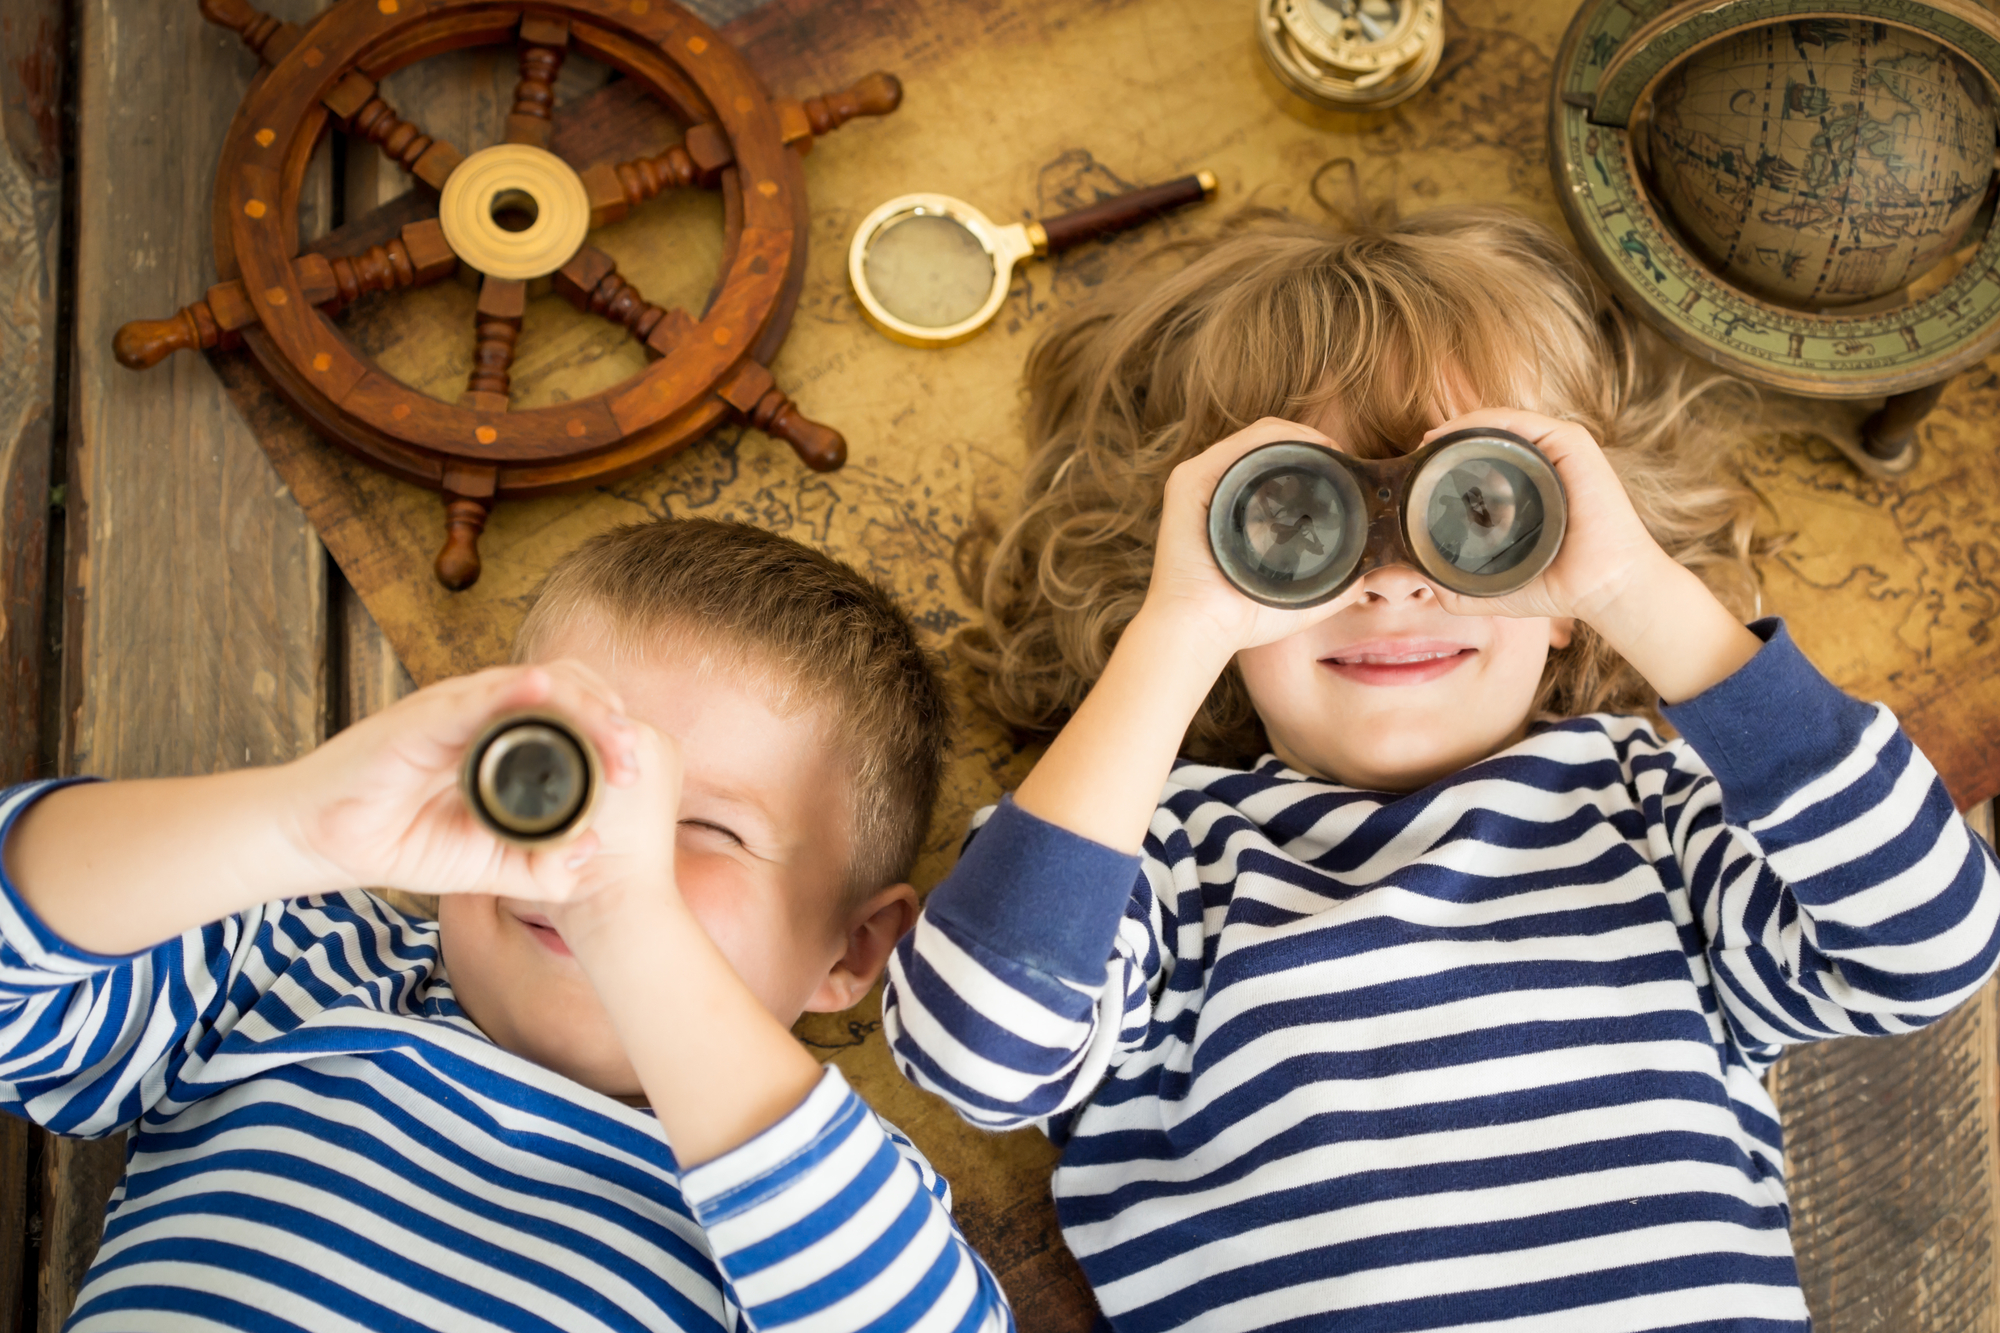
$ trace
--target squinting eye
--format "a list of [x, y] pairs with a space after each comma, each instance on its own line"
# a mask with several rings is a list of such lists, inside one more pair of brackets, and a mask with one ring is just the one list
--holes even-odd
[[726, 827], [703, 820], [681, 820], [681, 827], [702, 829], [712, 832], [740, 845], [742, 840], [731, 830]]

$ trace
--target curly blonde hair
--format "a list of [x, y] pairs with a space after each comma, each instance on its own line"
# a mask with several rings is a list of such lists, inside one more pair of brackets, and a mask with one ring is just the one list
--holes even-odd
[[[1725, 457], [1749, 414], [1714, 393], [1735, 381], [1689, 375], [1684, 363], [1631, 326], [1549, 230], [1510, 211], [1459, 209], [1388, 222], [1321, 227], [1262, 211], [1237, 217], [1218, 235], [1161, 247], [1122, 282], [1062, 316], [1036, 343], [1026, 367], [1028, 455], [1020, 513], [1004, 528], [978, 523], [961, 546], [960, 579], [984, 610], [984, 624], [960, 635], [954, 649], [980, 676], [979, 701], [1025, 740], [1052, 735], [1082, 701], [1147, 592], [1164, 484], [1174, 466], [1262, 416], [1311, 421], [1337, 403], [1351, 451], [1375, 459], [1410, 450], [1448, 405], [1511, 405], [1584, 424], [1600, 442], [1653, 537], [1742, 615], [1753, 613], [1758, 593], [1749, 558], [1755, 497], [1728, 472]], [[1569, 646], [1552, 653], [1534, 708], [1545, 717], [1608, 710], [1653, 712], [1654, 696], [1640, 676], [1582, 623]], [[1217, 683], [1184, 739], [1182, 753], [1206, 762], [1246, 765], [1267, 747], [1243, 681], [1233, 665]]]

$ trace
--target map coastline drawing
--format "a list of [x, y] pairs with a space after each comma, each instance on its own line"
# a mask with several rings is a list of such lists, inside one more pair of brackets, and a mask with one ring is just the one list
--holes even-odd
[[1873, 300], [1899, 290], [1957, 248], [1985, 195], [1993, 171], [1994, 117], [1983, 81], [1965, 62], [1929, 37], [1855, 20], [1797, 19], [1744, 31], [1700, 51], [1665, 74], [1654, 90], [1648, 127], [1651, 177], [1679, 234], [1725, 278], [1773, 301], [1809, 310]]

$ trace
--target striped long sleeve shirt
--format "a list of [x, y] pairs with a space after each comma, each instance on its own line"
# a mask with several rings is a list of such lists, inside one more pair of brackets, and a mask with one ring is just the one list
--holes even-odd
[[1451, 1328], [1533, 1333], [1659, 1330], [1805, 1333], [1807, 1317], [1787, 1230], [1780, 1125], [1759, 1076], [1785, 1045], [1833, 1035], [1900, 1033], [1939, 1018], [1978, 989], [1995, 965], [2000, 870], [1887, 709], [1852, 701], [1814, 671], [1775, 622], [1759, 623], [1766, 646], [1732, 677], [1667, 713], [1682, 739], [1665, 740], [1643, 719], [1598, 714], [1538, 727], [1522, 742], [1415, 793], [1391, 796], [1307, 778], [1268, 757], [1250, 772], [1177, 764], [1136, 859], [1067, 833], [1004, 802], [983, 825], [893, 961], [884, 1026], [901, 1069], [983, 1127], [1040, 1123], [1063, 1150], [1053, 1182], [1063, 1232], [1118, 1331], [1282, 1329], [1375, 1333]]
[[[835, 1069], [781, 1122], [728, 1154], [683, 1172], [651, 1112], [608, 1098], [496, 1046], [458, 1007], [441, 963], [437, 930], [360, 891], [258, 907], [129, 958], [92, 956], [55, 937], [0, 874], [0, 1107], [64, 1134], [92, 1137], [129, 1129], [127, 1168], [68, 1329], [423, 1330], [704, 1330], [995, 1330], [1013, 1327], [999, 1287], [951, 1222], [947, 1186], [909, 1142], [864, 1106]], [[27, 805], [56, 783], [0, 793], [0, 841]]]

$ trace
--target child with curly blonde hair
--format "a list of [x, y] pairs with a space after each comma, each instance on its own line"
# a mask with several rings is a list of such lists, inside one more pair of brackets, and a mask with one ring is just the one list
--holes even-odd
[[[1550, 233], [1509, 213], [1464, 211], [1335, 231], [1265, 219], [1192, 246], [1058, 322], [1030, 360], [1030, 454], [1022, 512], [1000, 536], [983, 578], [986, 627], [965, 642], [1001, 719], [1054, 741], [1017, 792], [992, 810], [891, 964], [885, 1027], [904, 1073], [992, 1129], [1039, 1122], [1064, 1151], [1053, 1184], [1065, 1236], [1116, 1329], [1796, 1330], [1809, 1323], [1788, 1238], [1779, 1120], [1759, 1077], [1785, 1045], [1831, 1035], [1898, 1033], [1937, 1019], [1979, 988], [2000, 952], [2000, 870], [1887, 709], [1851, 700], [1817, 673], [1774, 619], [1745, 625], [1732, 604], [1752, 599], [1747, 494], [1724, 478], [1725, 434], [1678, 370], [1663, 370]], [[1449, 592], [1406, 565], [1380, 566], [1316, 609], [1273, 610], [1232, 589], [1208, 553], [1207, 505], [1223, 472], [1254, 447], [1289, 438], [1382, 458], [1463, 426], [1505, 429], [1533, 441], [1563, 479], [1570, 525], [1556, 560], [1522, 591], [1484, 600]]]

